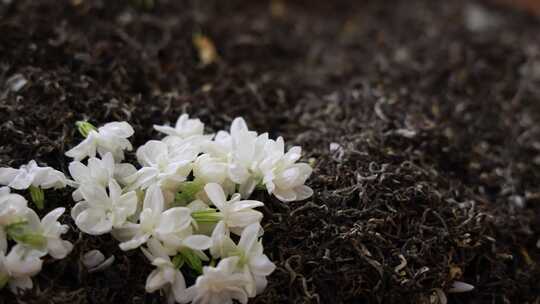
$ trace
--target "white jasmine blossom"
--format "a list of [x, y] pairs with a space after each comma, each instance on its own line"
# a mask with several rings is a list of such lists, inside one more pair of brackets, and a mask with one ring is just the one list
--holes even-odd
[[244, 288], [248, 284], [248, 280], [243, 273], [235, 272], [239, 259], [238, 257], [228, 257], [220, 261], [216, 267], [204, 266], [202, 275], [198, 277], [194, 285], [187, 288], [182, 297], [178, 299], [180, 303], [207, 304], [218, 304], [216, 303], [232, 304], [234, 300], [244, 304], [248, 302], [248, 295]]
[[164, 202], [164, 198], [161, 189], [156, 185], [152, 185], [147, 189], [143, 204], [143, 209], [139, 216], [139, 223], [125, 225], [118, 230], [116, 235], [122, 242], [119, 247], [124, 251], [134, 249], [145, 243], [152, 236], [161, 239], [171, 238], [172, 243], [175, 234], [178, 233], [190, 226], [193, 219], [189, 216], [191, 211], [187, 208], [179, 207], [171, 208], [165, 211]]
[[107, 195], [105, 188], [97, 184], [84, 184], [80, 187], [80, 191], [84, 200], [76, 204], [71, 211], [71, 215], [79, 229], [89, 234], [98, 235], [110, 232], [113, 227], [121, 227], [126, 222], [127, 218], [136, 212], [138, 199], [136, 194], [133, 190], [123, 194], [119, 184], [113, 179], [109, 180], [109, 195]]
[[259, 135], [253, 131], [249, 131], [244, 120], [240, 118], [236, 118], [231, 125], [231, 141], [232, 149], [229, 158], [228, 170], [229, 178], [236, 183], [240, 185], [240, 192], [243, 197], [248, 197], [255, 188], [260, 177], [260, 171], [258, 167], [260, 163], [264, 158], [265, 154], [264, 150], [268, 139], [268, 134], [266, 133]]
[[[275, 266], [264, 253], [261, 240], [262, 230], [260, 223], [264, 214], [254, 209], [265, 204], [248, 198], [255, 189], [264, 189], [284, 202], [306, 199], [314, 193], [305, 183], [313, 171], [308, 164], [298, 162], [301, 156], [301, 147], [293, 147], [286, 151], [283, 138], [270, 139], [267, 133], [260, 134], [248, 129], [246, 122], [240, 117], [234, 119], [229, 131], [218, 131], [215, 136], [204, 134], [204, 123], [183, 113], [178, 119], [175, 126], [153, 126], [156, 130], [167, 135], [163, 140], [150, 140], [136, 150], [136, 157], [141, 167], [137, 170], [133, 165], [119, 162], [124, 158], [124, 151], [132, 148], [128, 139], [134, 131], [126, 122], [109, 123], [97, 129], [88, 122], [77, 122], [77, 128], [86, 139], [65, 154], [75, 159], [68, 167], [74, 181], [65, 181], [76, 189], [72, 194], [76, 204], [70, 212], [80, 230], [95, 235], [110, 233], [120, 242], [119, 246], [124, 251], [140, 248], [155, 268], [146, 281], [146, 292], [160, 291], [165, 294], [169, 303], [244, 303], [261, 292], [267, 285], [266, 277], [275, 270]], [[41, 257], [47, 253], [56, 258], [64, 258], [73, 246], [59, 237], [68, 229], [57, 221], [64, 208], [55, 209], [40, 221], [21, 196], [10, 193], [8, 188], [0, 188], [0, 287], [8, 283], [19, 288], [31, 288], [31, 277], [41, 269]], [[100, 251], [92, 250], [80, 259], [90, 272], [100, 271], [114, 262], [114, 255], [106, 259]], [[50, 182], [41, 182], [37, 173], [31, 178], [15, 178], [14, 168], [0, 171], [0, 181], [5, 180], [8, 185], [14, 180], [38, 180], [39, 187], [30, 188], [33, 200], [39, 200], [43, 193], [36, 190], [54, 184]], [[187, 287], [181, 270], [186, 267], [199, 274], [194, 285]], [[18, 243], [9, 252], [7, 237]], [[231, 237], [230, 232], [240, 236], [237, 245]], [[86, 165], [80, 161], [89, 156]], [[13, 270], [15, 265], [24, 271]]]
[[194, 221], [191, 217], [191, 209], [184, 207], [177, 207], [166, 210], [162, 215], [160, 224], [155, 230], [155, 237], [162, 241], [165, 246], [171, 254], [182, 251], [184, 249], [189, 249], [194, 251], [196, 255], [206, 260], [206, 255], [201, 251], [208, 249], [211, 245], [211, 239], [207, 236], [199, 234], [193, 234], [193, 230], [191, 225]]
[[19, 221], [7, 227], [7, 233], [17, 242], [35, 250], [41, 251], [44, 255], [48, 254], [57, 259], [63, 259], [72, 250], [73, 246], [69, 241], [61, 239], [61, 235], [67, 232], [69, 227], [58, 222], [58, 218], [65, 212], [65, 208], [57, 208], [51, 211], [40, 220], [38, 216], [32, 209], [28, 208], [22, 217]]
[[215, 227], [212, 233], [211, 239], [212, 243], [210, 248], [210, 252], [213, 258], [217, 259], [226, 257], [230, 255], [230, 253], [236, 250], [236, 246], [230, 237], [230, 233], [222, 220]]
[[234, 233], [239, 234], [243, 228], [253, 223], [259, 222], [263, 217], [262, 213], [252, 209], [257, 207], [264, 206], [263, 202], [252, 200], [241, 200], [240, 194], [233, 194], [230, 200], [227, 201], [226, 196], [221, 186], [215, 183], [209, 183], [204, 188], [208, 197], [213, 204], [220, 212], [219, 216], [227, 228], [231, 230]]
[[44, 189], [55, 188], [62, 188], [66, 186], [67, 180], [63, 173], [50, 167], [39, 167], [35, 161], [31, 160], [28, 164], [22, 165], [19, 169], [9, 168], [0, 168], [0, 185], [5, 185], [18, 190], [22, 190], [27, 189], [32, 186]]
[[183, 298], [185, 293], [186, 285], [184, 277], [171, 260], [165, 249], [159, 241], [153, 238], [150, 238], [147, 243], [147, 249], [141, 248], [145, 255], [156, 268], [156, 269], [151, 272], [147, 279], [145, 288], [147, 292], [151, 293], [161, 289], [164, 291], [167, 297], [168, 303], [173, 303]]
[[312, 189], [304, 184], [307, 179], [312, 174], [312, 169], [307, 163], [296, 163], [301, 157], [301, 147], [293, 147], [285, 154], [285, 150], [283, 138], [279, 137], [276, 141], [269, 140], [266, 147], [267, 157], [261, 162], [260, 166], [263, 176], [262, 182], [270, 194], [274, 194], [279, 199], [285, 202], [302, 200], [310, 197], [313, 193]]
[[189, 119], [189, 114], [183, 114], [179, 116], [174, 128], [167, 125], [159, 126], [154, 124], [154, 129], [162, 133], [166, 134], [170, 136], [178, 137], [184, 139], [192, 136], [203, 135], [204, 128], [204, 124], [198, 119]]
[[127, 138], [131, 137], [134, 132], [133, 128], [126, 122], [112, 122], [104, 125], [96, 130], [88, 129], [80, 133], [87, 133], [86, 138], [79, 144], [65, 153], [67, 156], [79, 161], [87, 157], [95, 157], [97, 152], [102, 156], [109, 152], [111, 153], [116, 161], [120, 161], [124, 159], [124, 150], [132, 151], [132, 146]]
[[[79, 187], [82, 184], [96, 184], [106, 188], [112, 178], [124, 184], [125, 184], [125, 178], [130, 175], [134, 174], [137, 170], [133, 165], [125, 163], [115, 163], [111, 153], [106, 153], [102, 159], [94, 157], [88, 158], [88, 166], [78, 161], [74, 161], [70, 163], [68, 168], [71, 175], [74, 180], [73, 186]], [[79, 201], [83, 199], [79, 188], [72, 193], [74, 201]]]
[[205, 183], [213, 183], [224, 184], [227, 178], [227, 164], [216, 158], [214, 158], [208, 154], [201, 154], [196, 160], [193, 165], [193, 172], [195, 179]]
[[27, 208], [27, 202], [25, 198], [19, 194], [11, 193], [9, 187], [0, 187], [0, 228], [7, 226], [18, 220], [26, 212]]
[[44, 254], [40, 251], [32, 249], [19, 244], [14, 246], [5, 257], [4, 252], [0, 251], [0, 283], [4, 284], [8, 282], [10, 288], [13, 293], [18, 293], [19, 289], [30, 289], [34, 286], [31, 277], [40, 272], [42, 267], [43, 262], [41, 258]]
[[260, 293], [266, 288], [267, 282], [266, 277], [274, 271], [276, 267], [263, 252], [263, 247], [261, 242], [259, 239], [259, 233], [263, 230], [259, 223], [255, 223], [246, 227], [243, 231], [237, 247], [237, 253], [240, 257], [239, 266], [247, 278], [250, 278], [246, 287], [246, 291], [251, 298]]
[[[56, 208], [50, 212], [41, 219], [39, 230], [41, 234], [46, 240], [46, 247], [47, 253], [51, 256], [56, 259], [62, 259], [68, 255], [71, 251], [73, 249], [73, 245], [69, 241], [61, 239], [61, 235], [65, 233], [69, 230], [68, 226], [59, 222], [58, 221], [59, 217], [65, 212], [65, 208]], [[37, 218], [34, 212], [33, 214]]]
[[127, 177], [126, 181], [130, 183], [129, 189], [134, 189], [138, 188], [145, 189], [154, 184], [159, 185], [166, 193], [168, 202], [174, 198], [174, 194], [181, 182], [185, 181], [191, 170], [191, 163], [196, 157], [198, 152], [195, 148], [188, 145], [174, 151], [170, 151], [169, 147], [164, 142], [151, 140], [137, 150], [137, 158], [139, 162], [143, 167], [133, 175]]

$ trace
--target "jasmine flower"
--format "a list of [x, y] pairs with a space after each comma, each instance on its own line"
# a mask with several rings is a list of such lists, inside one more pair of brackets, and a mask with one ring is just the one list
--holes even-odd
[[[70, 163], [68, 169], [73, 179], [72, 186], [78, 187], [82, 184], [96, 184], [105, 187], [109, 184], [110, 180], [114, 179], [125, 185], [125, 178], [128, 176], [133, 174], [137, 171], [133, 165], [125, 163], [115, 163], [113, 156], [109, 151], [101, 159], [94, 157], [88, 158], [88, 165], [85, 165], [79, 161], [74, 161]], [[72, 194], [74, 200], [77, 201], [83, 200], [80, 189], [76, 189]]]
[[136, 212], [138, 200], [135, 191], [130, 191], [122, 194], [122, 190], [115, 180], [111, 179], [109, 182], [109, 192], [108, 196], [104, 187], [100, 185], [90, 183], [84, 184], [80, 187], [80, 191], [84, 200], [76, 204], [71, 211], [71, 215], [79, 229], [89, 234], [98, 235], [110, 232], [113, 227], [121, 227], [126, 222], [127, 218]]
[[79, 144], [65, 153], [65, 155], [79, 161], [87, 157], [95, 157], [97, 152], [102, 156], [109, 152], [113, 155], [115, 161], [120, 161], [124, 159], [124, 150], [132, 151], [132, 146], [127, 138], [131, 137], [134, 132], [133, 128], [126, 122], [112, 122], [104, 125], [96, 130], [91, 128], [86, 128], [84, 132], [80, 132], [87, 137]]
[[244, 288], [245, 285], [248, 284], [248, 279], [241, 273], [235, 272], [239, 259], [238, 257], [228, 257], [220, 261], [216, 267], [206, 266], [203, 269], [203, 274], [198, 277], [194, 285], [187, 288], [184, 294], [177, 300], [181, 303], [189, 303], [190, 301], [194, 304], [215, 304], [219, 303], [228, 304], [232, 304], [234, 300], [244, 304], [248, 302], [248, 295]]
[[32, 186], [41, 188], [42, 189], [57, 188], [62, 188], [66, 186], [67, 180], [63, 173], [50, 167], [39, 167], [35, 161], [31, 160], [28, 164], [22, 165], [19, 169], [9, 168], [0, 168], [0, 185], [6, 185], [14, 189], [23, 190]]

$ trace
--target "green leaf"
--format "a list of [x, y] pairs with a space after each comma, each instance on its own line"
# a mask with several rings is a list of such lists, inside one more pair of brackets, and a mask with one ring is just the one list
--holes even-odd
[[39, 210], [42, 210], [44, 207], [44, 194], [43, 190], [39, 187], [34, 186], [30, 186], [29, 189], [31, 197], [33, 202]]
[[184, 258], [187, 265], [192, 269], [198, 274], [202, 274], [202, 262], [200, 258], [190, 249], [181, 249], [180, 253]]
[[181, 254], [179, 254], [175, 256], [174, 257], [172, 261], [172, 262], [175, 268], [178, 269], [182, 267], [184, 265], [185, 261], [184, 256]]
[[174, 204], [176, 206], [185, 206], [190, 203], [196, 199], [196, 194], [202, 190], [204, 186], [203, 182], [195, 180], [196, 181], [183, 182], [180, 186], [180, 192], [175, 195], [175, 199]]

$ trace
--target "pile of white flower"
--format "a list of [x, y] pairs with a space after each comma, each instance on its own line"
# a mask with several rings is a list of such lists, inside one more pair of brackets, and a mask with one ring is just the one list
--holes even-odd
[[65, 212], [65, 208], [56, 208], [40, 219], [34, 210], [28, 207], [27, 201], [23, 196], [11, 192], [10, 188], [21, 190], [29, 189], [33, 200], [39, 208], [42, 208], [43, 200], [43, 189], [66, 187], [67, 181], [64, 174], [49, 167], [38, 167], [34, 160], [18, 169], [8, 168], [0, 168], [0, 185], [9, 185], [9, 187], [0, 187], [0, 289], [9, 284], [10, 289], [15, 293], [20, 289], [29, 289], [33, 287], [33, 283], [31, 277], [40, 272], [43, 262], [42, 258], [48, 254], [55, 259], [64, 259], [74, 246], [68, 241], [63, 240], [59, 237], [68, 230], [68, 226], [60, 224], [57, 219]]
[[[243, 118], [236, 118], [228, 131], [220, 131], [213, 135], [204, 134], [204, 123], [185, 114], [180, 116], [174, 128], [169, 126], [153, 126], [156, 130], [167, 135], [163, 140], [150, 140], [136, 150], [139, 169], [128, 163], [122, 163], [125, 151], [133, 150], [128, 138], [135, 132], [127, 122], [113, 122], [97, 128], [87, 122], [76, 123], [85, 140], [65, 154], [75, 160], [68, 165], [72, 180], [65, 180], [62, 173], [50, 168], [49, 177], [45, 178], [36, 172], [34, 178], [19, 177], [27, 168], [17, 170], [9, 168], [0, 169], [0, 182], [17, 189], [31, 188], [32, 197], [39, 206], [41, 189], [68, 184], [76, 189], [72, 196], [77, 203], [70, 212], [79, 230], [92, 235], [110, 234], [119, 241], [120, 248], [125, 251], [140, 248], [155, 269], [147, 278], [146, 292], [163, 291], [170, 303], [230, 303], [234, 300], [244, 303], [262, 291], [267, 285], [266, 277], [275, 270], [275, 266], [264, 253], [261, 238], [263, 230], [260, 224], [263, 214], [254, 208], [264, 206], [262, 202], [248, 199], [255, 190], [264, 190], [284, 202], [307, 199], [314, 192], [304, 183], [313, 171], [309, 164], [297, 162], [301, 156], [301, 147], [293, 147], [286, 151], [283, 139], [271, 140], [267, 133], [259, 134], [249, 130]], [[0, 230], [0, 241], [4, 229], [9, 237], [16, 226], [12, 221], [4, 221], [4, 214], [13, 219], [18, 218], [12, 215], [27, 207], [4, 207], [5, 203], [0, 200]], [[4, 281], [17, 282], [19, 275], [9, 268], [10, 263], [4, 263], [7, 269]], [[43, 219], [41, 227], [49, 223], [45, 219], [61, 214], [64, 209], [57, 209]], [[197, 278], [189, 288], [184, 277], [186, 273]], [[59, 228], [55, 232], [46, 234], [47, 241], [39, 243], [50, 243], [53, 234], [58, 240]], [[52, 257], [60, 257], [47, 246]]]

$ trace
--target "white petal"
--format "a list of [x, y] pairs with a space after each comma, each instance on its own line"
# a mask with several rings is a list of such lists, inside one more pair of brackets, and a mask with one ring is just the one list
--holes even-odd
[[150, 209], [155, 213], [160, 213], [163, 211], [164, 207], [164, 200], [163, 196], [162, 191], [159, 186], [155, 185], [151, 185], [146, 191], [146, 193], [143, 205], [143, 209]]
[[61, 172], [53, 169], [46, 181], [43, 182], [40, 186], [41, 188], [46, 189], [53, 188], [58, 189], [66, 187], [67, 184], [68, 186], [68, 180], [65, 175]]
[[242, 210], [255, 208], [258, 207], [264, 206], [264, 203], [254, 200], [243, 200], [241, 201], [235, 202], [231, 205], [230, 210], [232, 212], [238, 212]]
[[196, 250], [205, 250], [211, 247], [212, 241], [208, 236], [202, 235], [192, 235], [183, 240], [183, 244], [187, 247]]
[[49, 238], [47, 242], [47, 248], [49, 255], [53, 257], [55, 259], [62, 259], [66, 257], [72, 250], [73, 249], [73, 245], [71, 242], [57, 238]]
[[12, 189], [22, 190], [26, 189], [32, 184], [34, 176], [22, 170], [19, 170], [19, 172], [11, 182], [10, 181], [9, 187], [14, 188]]
[[84, 199], [93, 205], [105, 206], [110, 200], [106, 192], [105, 188], [97, 184], [91, 183], [85, 183], [79, 188]]
[[133, 249], [137, 248], [143, 244], [149, 239], [150, 235], [151, 234], [146, 233], [145, 234], [141, 234], [137, 235], [132, 239], [128, 241], [120, 243], [119, 247], [124, 251], [132, 250]]
[[198, 199], [193, 201], [185, 207], [189, 208], [192, 212], [203, 210], [205, 210], [209, 208], [210, 207], [201, 200]]
[[273, 190], [273, 195], [281, 201], [284, 202], [290, 202], [296, 200], [296, 194], [294, 190], [290, 189], [277, 188]]
[[109, 182], [109, 191], [110, 195], [109, 195], [112, 201], [116, 201], [120, 196], [122, 194], [122, 190], [120, 186], [114, 179], [110, 179]]
[[115, 216], [113, 225], [116, 227], [119, 227], [123, 225], [128, 217], [136, 213], [138, 203], [138, 199], [136, 194], [133, 190], [129, 192], [122, 195], [115, 201], [113, 206], [114, 210], [114, 214]]
[[181, 298], [182, 300], [186, 291], [186, 285], [185, 280], [181, 272], [176, 270], [175, 274], [175, 278], [173, 283], [171, 286], [172, 292], [174, 296], [174, 298], [177, 302], [181, 302]]
[[88, 179], [90, 175], [90, 170], [89, 168], [79, 161], [72, 161], [69, 165], [68, 167], [69, 173], [73, 179], [79, 182], [83, 181]]
[[226, 197], [224, 192], [222, 188], [219, 184], [213, 183], [208, 183], [204, 188], [206, 193], [213, 204], [220, 210], [224, 208], [224, 205], [226, 201]]
[[247, 198], [251, 195], [255, 188], [257, 184], [257, 183], [254, 178], [250, 177], [247, 181], [240, 185], [239, 191], [242, 197], [243, 198]]
[[89, 208], [90, 208], [90, 204], [88, 202], [84, 201], [77, 203], [71, 210], [71, 217], [75, 220], [80, 213], [85, 210]]
[[112, 227], [112, 222], [101, 209], [95, 209], [87, 209], [83, 211], [76, 217], [75, 222], [81, 231], [93, 235], [99, 235], [107, 233], [111, 231]]
[[250, 265], [251, 271], [255, 274], [261, 276], [266, 276], [271, 274], [276, 268], [276, 266], [269, 259], [266, 255], [259, 255], [252, 259], [251, 258]]
[[231, 134], [239, 133], [243, 131], [248, 131], [248, 129], [247, 125], [245, 121], [242, 117], [238, 117], [234, 119], [231, 125]]
[[229, 274], [233, 272], [237, 267], [239, 261], [239, 257], [235, 256], [231, 256], [233, 257], [228, 257], [221, 260], [216, 267], [221, 272]]
[[127, 183], [125, 178], [129, 176], [136, 173], [137, 169], [132, 164], [126, 163], [118, 163], [120, 164], [115, 164], [114, 169], [113, 175], [120, 183], [126, 185]]
[[176, 207], [167, 210], [162, 213], [156, 232], [164, 234], [173, 233], [185, 229], [190, 225], [192, 221], [191, 214], [191, 209], [184, 207]]
[[121, 242], [125, 242], [130, 240], [136, 236], [140, 231], [140, 225], [138, 224], [133, 223], [129, 222], [125, 222], [122, 226], [118, 227], [114, 227], [114, 228], [111, 233], [113, 237], [117, 240]]
[[167, 145], [160, 141], [154, 140], [150, 140], [144, 145], [139, 148], [136, 153], [137, 158], [140, 164], [144, 166], [148, 166], [157, 165], [159, 159], [162, 155], [167, 154]]
[[277, 177], [274, 181], [277, 187], [284, 188], [292, 188], [295, 183], [296, 183], [299, 178], [300, 180], [301, 173], [300, 169], [295, 167], [290, 167], [277, 176]]
[[10, 184], [13, 179], [15, 178], [19, 171], [19, 170], [12, 168], [0, 168], [0, 184], [2, 185], [6, 185]]
[[27, 210], [26, 208], [26, 212], [24, 215], [25, 219], [27, 222], [27, 227], [32, 231], [37, 232], [41, 230], [41, 223], [39, 217], [33, 209], [28, 208]]
[[284, 156], [285, 165], [287, 166], [292, 164], [299, 160], [301, 156], [301, 147], [296, 146], [291, 148], [288, 151]]
[[134, 190], [138, 188], [146, 189], [147, 188], [156, 182], [156, 178], [159, 174], [159, 170], [155, 168], [149, 167], [143, 167], [138, 171], [131, 175], [124, 178], [124, 183], [130, 184], [127, 190]]
[[163, 287], [168, 283], [165, 279], [160, 269], [154, 269], [150, 274], [147, 279], [145, 288], [146, 292], [151, 293]]
[[133, 135], [134, 131], [130, 124], [126, 122], [110, 122], [99, 128], [100, 133], [104, 131], [107, 135], [111, 135], [116, 136], [123, 138], [127, 138]]
[[150, 238], [147, 242], [147, 246], [149, 251], [150, 251], [153, 260], [160, 258], [166, 261], [170, 261], [169, 254], [168, 256], [167, 251], [160, 241], [154, 238]]
[[105, 259], [105, 257], [101, 251], [96, 249], [94, 249], [84, 254], [82, 258], [82, 262], [85, 267], [89, 268], [93, 268], [97, 266], [102, 263]]
[[470, 284], [460, 281], [454, 281], [448, 291], [448, 293], [462, 293], [472, 291], [474, 288], [474, 286]]
[[256, 287], [256, 294], [260, 294], [266, 289], [268, 282], [265, 276], [254, 276]]
[[53, 210], [43, 217], [41, 221], [41, 225], [43, 229], [45, 232], [54, 231], [57, 226], [59, 225], [58, 220], [61, 215], [65, 212], [65, 208], [61, 207], [60, 207]]
[[10, 272], [13, 277], [19, 277], [32, 276], [36, 274], [41, 270], [43, 261], [39, 258], [44, 254], [39, 251], [28, 249], [21, 245], [15, 245], [10, 251], [10, 253], [6, 256], [5, 265]]
[[242, 231], [241, 238], [238, 244], [238, 247], [246, 253], [249, 253], [254, 244], [257, 243], [261, 227], [259, 223], [254, 223], [249, 225]]
[[95, 157], [96, 153], [96, 132], [92, 131], [86, 139], [70, 150], [65, 153], [66, 156], [73, 158], [77, 161], [81, 160], [88, 156]]
[[257, 211], [253, 210], [247, 210], [249, 211], [238, 212], [231, 214], [227, 220], [226, 224], [230, 227], [245, 227], [250, 224], [260, 222], [263, 216], [263, 214]]
[[305, 185], [301, 185], [301, 186], [296, 187], [293, 189], [296, 194], [296, 200], [298, 201], [306, 199], [312, 196], [313, 195], [313, 191], [310, 187]]
[[238, 184], [242, 184], [246, 182], [246, 181], [249, 177], [249, 172], [246, 168], [241, 165], [236, 163], [233, 163], [229, 165], [228, 170], [228, 175], [230, 179], [234, 182]]
[[115, 256], [113, 255], [111, 255], [111, 256], [101, 263], [95, 267], [89, 269], [88, 271], [89, 273], [98, 272], [102, 271], [109, 267], [113, 264], [115, 260]]
[[172, 127], [164, 125], [160, 126], [161, 125], [153, 125], [154, 129], [159, 132], [169, 135], [176, 135], [176, 129]]

